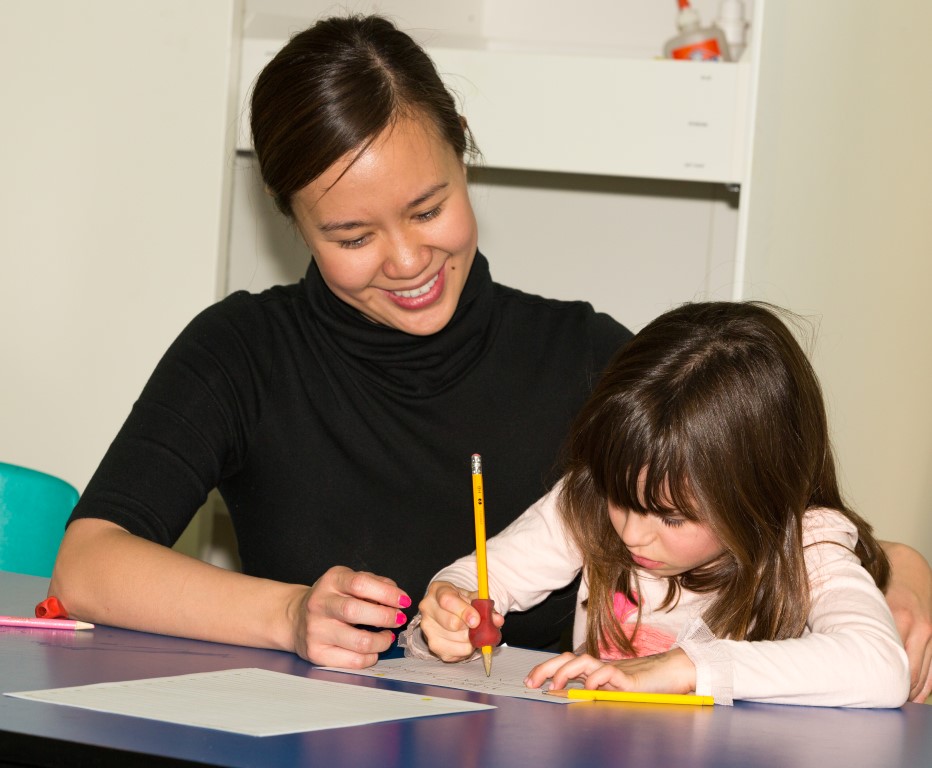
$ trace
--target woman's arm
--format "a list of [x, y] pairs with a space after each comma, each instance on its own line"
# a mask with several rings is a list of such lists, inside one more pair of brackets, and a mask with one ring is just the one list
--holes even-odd
[[892, 542], [880, 542], [891, 563], [891, 576], [885, 594], [889, 606], [906, 649], [910, 667], [910, 700], [921, 703], [932, 694], [932, 569], [920, 553], [906, 545]]
[[391, 580], [338, 567], [330, 569], [313, 587], [276, 582], [222, 569], [133, 535], [114, 523], [92, 518], [75, 520], [68, 528], [59, 551], [48, 594], [58, 596], [72, 617], [103, 624], [183, 637], [294, 652], [313, 663], [357, 669], [375, 663], [378, 653], [387, 649], [395, 636], [391, 631], [372, 632], [354, 628], [354, 623], [395, 629], [406, 617], [397, 609], [411, 604], [406, 595]]

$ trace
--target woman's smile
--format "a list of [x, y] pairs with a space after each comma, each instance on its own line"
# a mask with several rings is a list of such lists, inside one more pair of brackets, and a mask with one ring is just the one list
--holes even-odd
[[399, 306], [408, 310], [417, 310], [431, 305], [441, 297], [445, 285], [443, 268], [420, 287], [404, 290], [388, 290], [389, 297]]

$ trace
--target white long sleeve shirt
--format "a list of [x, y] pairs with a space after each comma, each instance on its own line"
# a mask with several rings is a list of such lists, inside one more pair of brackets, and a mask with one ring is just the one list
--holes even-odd
[[[803, 543], [810, 584], [810, 611], [803, 637], [777, 641], [736, 641], [715, 638], [699, 617], [714, 596], [682, 590], [679, 602], [671, 609], [658, 610], [667, 592], [667, 579], [638, 570], [642, 625], [637, 637], [640, 653], [655, 653], [679, 644], [697, 667], [697, 694], [714, 696], [717, 703], [730, 703], [732, 698], [763, 702], [805, 705], [863, 707], [898, 707], [908, 699], [909, 675], [907, 658], [885, 599], [853, 551], [858, 538], [855, 526], [835, 510], [815, 509], [804, 514]], [[571, 581], [582, 568], [582, 557], [563, 524], [558, 506], [560, 483], [487, 544], [489, 591], [498, 612], [526, 610]], [[460, 559], [435, 575], [433, 580], [447, 581], [469, 590], [476, 590], [475, 554]], [[574, 647], [579, 648], [585, 640], [587, 583], [584, 573], [577, 600], [573, 637]]]

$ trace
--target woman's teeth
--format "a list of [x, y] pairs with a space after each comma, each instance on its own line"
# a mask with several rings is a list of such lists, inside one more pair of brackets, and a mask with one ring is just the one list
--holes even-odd
[[439, 272], [435, 277], [417, 289], [402, 291], [392, 291], [393, 294], [400, 297], [409, 298], [415, 298], [425, 294], [431, 290], [439, 278]]

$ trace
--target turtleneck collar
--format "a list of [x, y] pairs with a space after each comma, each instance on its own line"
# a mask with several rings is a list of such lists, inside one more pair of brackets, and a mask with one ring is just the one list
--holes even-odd
[[304, 288], [315, 330], [323, 335], [328, 347], [346, 364], [380, 385], [407, 395], [430, 396], [456, 382], [481, 356], [487, 346], [493, 311], [493, 286], [487, 259], [477, 251], [456, 310], [448, 325], [431, 336], [417, 336], [374, 323], [334, 295], [324, 281], [315, 262], [311, 262], [304, 281]]

